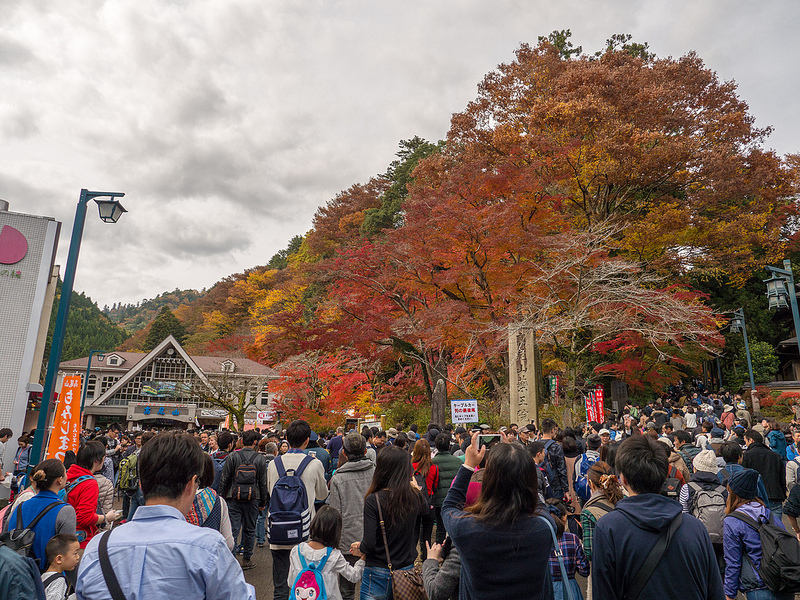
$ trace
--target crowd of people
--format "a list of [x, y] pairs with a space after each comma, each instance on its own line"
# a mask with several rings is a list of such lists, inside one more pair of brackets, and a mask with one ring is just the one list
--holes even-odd
[[[550, 418], [525, 425], [463, 427], [429, 424], [424, 434], [415, 427], [314, 432], [306, 421], [294, 421], [281, 431], [123, 431], [119, 425], [84, 433], [78, 453], [28, 466], [28, 439], [22, 435], [9, 474], [14, 481], [12, 501], [0, 512], [0, 589], [11, 598], [145, 599], [178, 596], [217, 599], [255, 599], [255, 589], [245, 581], [244, 571], [261, 567], [254, 548], [268, 546], [275, 599], [406, 599], [423, 592], [429, 600], [485, 598], [708, 599], [789, 599], [800, 589], [800, 486], [796, 485], [800, 454], [800, 425], [751, 416], [740, 396], [688, 393], [639, 406], [628, 405], [604, 421], [562, 428]], [[0, 444], [6, 444], [14, 433], [0, 429]]]

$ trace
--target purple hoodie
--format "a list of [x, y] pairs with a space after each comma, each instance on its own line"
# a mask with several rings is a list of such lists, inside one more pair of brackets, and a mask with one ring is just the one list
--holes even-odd
[[[738, 591], [746, 592], [766, 588], [759, 575], [762, 553], [760, 535], [754, 528], [740, 520], [733, 517], [725, 517], [723, 524], [723, 541], [725, 561], [724, 593], [730, 597], [735, 597]], [[758, 502], [749, 502], [736, 510], [758, 521], [762, 516], [764, 521], [771, 518], [770, 510]], [[774, 523], [785, 529], [780, 520], [773, 519]], [[745, 551], [749, 560], [744, 559], [743, 550]], [[743, 565], [743, 561], [748, 564]]]

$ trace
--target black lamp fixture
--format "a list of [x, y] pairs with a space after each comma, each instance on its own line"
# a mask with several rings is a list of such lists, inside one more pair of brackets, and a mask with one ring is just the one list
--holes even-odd
[[116, 223], [124, 212], [128, 212], [114, 196], [108, 199], [102, 198], [94, 198], [94, 201], [98, 204], [100, 218], [105, 222], [110, 223]]

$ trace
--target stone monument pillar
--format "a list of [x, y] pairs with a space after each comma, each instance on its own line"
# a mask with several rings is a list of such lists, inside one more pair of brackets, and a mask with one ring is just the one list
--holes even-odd
[[528, 328], [516, 329], [509, 328], [508, 336], [509, 350], [509, 422], [523, 425], [533, 421], [538, 423], [539, 377], [536, 356], [535, 334], [533, 330]]

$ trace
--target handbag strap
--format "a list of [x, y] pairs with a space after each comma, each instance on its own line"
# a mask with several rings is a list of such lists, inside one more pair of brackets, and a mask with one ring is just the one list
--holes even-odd
[[674, 534], [680, 526], [682, 519], [682, 513], [679, 513], [670, 525], [665, 534], [661, 536], [651, 550], [624, 597], [624, 600], [637, 600], [646, 584], [650, 579], [657, 565], [661, 560], [669, 547]]
[[376, 491], [375, 496], [378, 512], [380, 525], [386, 556], [388, 568], [390, 572], [390, 576], [392, 573], [392, 565], [389, 552], [387, 539], [384, 520], [378, 494]]
[[108, 541], [112, 531], [109, 531], [101, 536], [98, 552], [102, 573], [107, 586], [113, 600], [126, 600], [121, 588], [118, 580], [111, 564], [108, 552]]
[[563, 554], [557, 539], [555, 529], [551, 521], [547, 518], [539, 514], [538, 518], [545, 522], [550, 531], [554, 545], [554, 549], [559, 565], [562, 576], [562, 581], [564, 588], [567, 593], [569, 600], [576, 600], [573, 594], [573, 589], [568, 583], [568, 577], [564, 561]]

